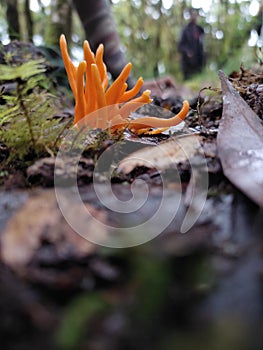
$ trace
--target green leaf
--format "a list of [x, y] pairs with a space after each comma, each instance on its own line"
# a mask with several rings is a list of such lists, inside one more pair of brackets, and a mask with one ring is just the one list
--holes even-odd
[[56, 338], [59, 349], [68, 350], [78, 349], [79, 344], [84, 337], [88, 322], [95, 316], [106, 310], [107, 306], [106, 302], [98, 295], [89, 295], [85, 294], [76, 298], [67, 308], [59, 328], [57, 334]]
[[19, 66], [0, 65], [0, 81], [6, 81], [15, 80], [19, 78], [23, 80], [27, 79], [35, 75], [40, 74], [46, 71], [46, 69], [43, 64], [44, 60], [42, 59], [38, 59], [40, 60], [33, 60], [25, 63]]

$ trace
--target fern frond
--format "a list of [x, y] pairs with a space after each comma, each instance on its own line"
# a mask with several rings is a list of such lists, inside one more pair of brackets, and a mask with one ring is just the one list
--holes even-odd
[[12, 66], [0, 64], [0, 81], [10, 81], [14, 80], [19, 79], [25, 80], [35, 75], [37, 75], [45, 72], [46, 70], [45, 66], [44, 65], [44, 59], [37, 59], [39, 60], [34, 60], [26, 62], [19, 66]]
[[44, 87], [50, 87], [52, 84], [48, 78], [44, 75], [45, 69], [43, 60], [30, 61], [19, 66], [12, 66], [0, 65], [0, 82], [8, 84], [14, 79], [14, 89], [7, 95], [4, 91], [1, 97], [2, 103], [0, 107], [0, 141], [5, 143], [10, 152], [10, 161], [16, 159], [22, 159], [33, 151], [36, 156], [47, 151], [55, 153], [59, 138], [65, 127], [63, 122], [53, 115], [59, 115], [60, 108], [62, 108], [56, 96], [48, 92]]

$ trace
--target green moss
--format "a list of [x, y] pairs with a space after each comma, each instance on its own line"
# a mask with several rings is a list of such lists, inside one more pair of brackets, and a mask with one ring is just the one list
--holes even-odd
[[1, 96], [0, 119], [0, 140], [8, 147], [10, 155], [6, 162], [7, 163], [17, 159], [21, 160], [30, 155], [34, 157], [46, 153], [55, 153], [57, 149], [61, 136], [65, 128], [65, 123], [54, 116], [58, 115], [61, 106], [58, 98], [50, 92], [51, 84], [48, 77], [44, 74], [46, 69], [43, 60], [32, 60], [18, 66], [10, 65], [0, 65], [0, 80], [3, 87]]

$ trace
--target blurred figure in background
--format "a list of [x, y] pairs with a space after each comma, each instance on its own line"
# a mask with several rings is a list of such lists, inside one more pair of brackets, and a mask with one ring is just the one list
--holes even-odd
[[181, 54], [181, 67], [183, 75], [185, 80], [190, 78], [194, 74], [202, 71], [205, 63], [205, 56], [203, 42], [204, 34], [204, 30], [201, 26], [197, 24], [197, 20], [198, 14], [195, 9], [190, 9], [190, 18], [189, 22], [182, 30], [181, 35], [178, 46], [179, 51]]

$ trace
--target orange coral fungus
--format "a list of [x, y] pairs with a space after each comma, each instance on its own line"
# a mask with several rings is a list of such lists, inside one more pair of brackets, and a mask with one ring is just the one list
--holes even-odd
[[[108, 87], [108, 79], [107, 68], [103, 61], [104, 46], [100, 44], [95, 54], [91, 50], [87, 39], [83, 43], [84, 59], [78, 66], [75, 66], [69, 56], [65, 36], [61, 34], [60, 41], [60, 47], [68, 78], [75, 100], [75, 109], [74, 124], [82, 123], [86, 126], [93, 128], [99, 128], [104, 129], [109, 128], [113, 132], [117, 130], [122, 130], [126, 128], [138, 134], [145, 133], [158, 133], [172, 126], [179, 124], [186, 116], [189, 110], [189, 105], [187, 101], [184, 101], [183, 107], [179, 114], [172, 118], [167, 119], [156, 118], [148, 116], [133, 120], [129, 118], [131, 112], [145, 104], [151, 102], [150, 95], [150, 90], [146, 90], [139, 97], [138, 95], [143, 85], [143, 79], [139, 78], [133, 88], [127, 91], [128, 86], [126, 82], [132, 68], [132, 64], [128, 63], [123, 69], [115, 81]], [[151, 129], [162, 128], [154, 131]]]

